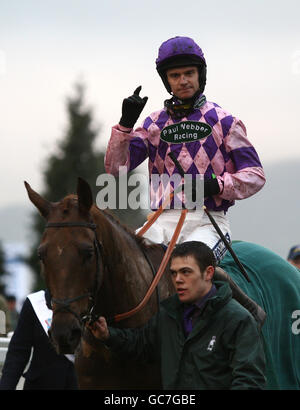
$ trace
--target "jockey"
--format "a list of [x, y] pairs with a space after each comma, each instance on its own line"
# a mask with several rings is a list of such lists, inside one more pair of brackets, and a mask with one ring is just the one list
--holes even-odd
[[[174, 188], [174, 182], [179, 175], [178, 169], [168, 154], [172, 151], [186, 174], [190, 175], [194, 186], [202, 192], [202, 201], [216, 221], [228, 241], [232, 240], [227, 212], [234, 202], [252, 196], [262, 188], [265, 182], [265, 176], [257, 152], [247, 138], [246, 129], [242, 121], [235, 117], [215, 103], [207, 101], [203, 93], [206, 85], [206, 62], [202, 50], [191, 38], [177, 36], [166, 41], [160, 46], [156, 63], [156, 67], [166, 89], [173, 96], [164, 102], [164, 107], [148, 116], [139, 127], [133, 129], [149, 97], [140, 97], [141, 86], [137, 88], [133, 95], [123, 101], [121, 118], [118, 125], [113, 126], [111, 137], [108, 144], [105, 160], [106, 171], [117, 176], [121, 166], [130, 171], [139, 165], [148, 157], [148, 165], [150, 177], [150, 201], [152, 210], [156, 210]], [[192, 201], [193, 206], [189, 211], [177, 242], [198, 240], [206, 243], [213, 251], [218, 263], [227, 251], [204, 211], [202, 206]], [[188, 195], [181, 191], [176, 194], [169, 206], [143, 236], [155, 242], [168, 244], [173, 234], [181, 212], [180, 208], [188, 207]], [[194, 184], [198, 177], [201, 177], [202, 185]], [[164, 174], [168, 179], [158, 179]], [[184, 182], [180, 176], [180, 185]]]

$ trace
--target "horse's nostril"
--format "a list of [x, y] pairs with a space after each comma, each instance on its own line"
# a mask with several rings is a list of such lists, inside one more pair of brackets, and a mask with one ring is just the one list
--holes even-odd
[[78, 328], [71, 330], [70, 339], [70, 343], [73, 344], [77, 344], [79, 341], [81, 337], [81, 330]]
[[49, 336], [55, 348], [59, 354], [73, 354], [77, 347], [80, 342], [81, 334], [81, 329], [76, 323], [71, 323], [68, 328], [68, 323], [59, 321], [54, 321], [49, 332]]

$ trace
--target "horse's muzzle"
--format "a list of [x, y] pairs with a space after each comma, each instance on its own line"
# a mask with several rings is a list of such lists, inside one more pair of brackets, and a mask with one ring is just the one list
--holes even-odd
[[[60, 354], [73, 354], [78, 346], [82, 335], [82, 330], [80, 325], [76, 319], [75, 321], [72, 317], [71, 321], [53, 320], [51, 327], [48, 332], [51, 341], [54, 346], [57, 353]], [[60, 315], [63, 316], [68, 316], [66, 315]]]

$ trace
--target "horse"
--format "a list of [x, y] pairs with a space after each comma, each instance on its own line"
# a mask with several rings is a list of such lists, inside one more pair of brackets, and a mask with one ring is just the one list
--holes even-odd
[[[47, 224], [38, 249], [38, 255], [41, 261], [43, 277], [52, 297], [53, 318], [49, 334], [58, 354], [76, 353], [75, 365], [78, 376], [79, 388], [87, 389], [155, 389], [160, 387], [160, 371], [157, 365], [142, 365], [114, 355], [103, 345], [94, 346], [94, 341], [84, 324], [92, 310], [108, 318], [130, 311], [140, 303], [150, 286], [165, 251], [161, 245], [148, 243], [145, 239], [137, 237], [129, 228], [123, 225], [107, 211], [102, 211], [94, 204], [90, 187], [85, 181], [78, 178], [77, 195], [68, 195], [62, 201], [55, 203], [45, 200], [25, 182], [29, 198], [46, 220]], [[118, 325], [122, 327], [139, 327], [148, 321], [157, 310], [159, 301], [175, 293], [170, 275], [166, 272], [161, 279], [157, 288], [143, 309], [132, 316], [121, 321]]]
[[[138, 236], [109, 213], [100, 209], [94, 204], [90, 187], [85, 181], [78, 178], [77, 195], [69, 195], [57, 203], [48, 202], [25, 183], [29, 198], [46, 220], [46, 226], [38, 251], [46, 284], [52, 296], [53, 317], [50, 334], [53, 343], [60, 355], [76, 351], [75, 365], [81, 389], [161, 389], [159, 368], [155, 364], [151, 365], [140, 364], [114, 355], [105, 345], [95, 340], [84, 325], [96, 313], [112, 319], [121, 313], [130, 311], [139, 304], [153, 280], [153, 274], [157, 271], [165, 251], [159, 244], [150, 243]], [[300, 372], [299, 361], [294, 359], [300, 356], [300, 325], [299, 331], [293, 320], [300, 307], [300, 272], [270, 250], [252, 243], [236, 241], [231, 246], [245, 268], [250, 278], [249, 284], [228, 252], [220, 265], [240, 287], [248, 295], [266, 311], [267, 317], [262, 328], [266, 362], [267, 389], [298, 389], [300, 385]], [[140, 327], [158, 310], [159, 301], [175, 293], [167, 266], [156, 291], [143, 309], [115, 324], [120, 327]]]

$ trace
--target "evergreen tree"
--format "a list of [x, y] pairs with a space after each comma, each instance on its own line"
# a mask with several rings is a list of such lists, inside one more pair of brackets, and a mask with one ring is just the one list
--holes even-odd
[[[67, 103], [68, 126], [66, 134], [58, 144], [56, 152], [50, 154], [43, 173], [44, 177], [44, 191], [39, 193], [45, 198], [54, 202], [61, 200], [66, 195], [76, 192], [77, 180], [79, 176], [86, 180], [91, 186], [95, 201], [96, 195], [100, 188], [96, 186], [96, 180], [98, 175], [105, 173], [104, 162], [104, 153], [100, 151], [95, 150], [94, 145], [99, 131], [93, 126], [93, 115], [91, 109], [84, 107], [84, 96], [85, 90], [83, 84], [75, 84], [75, 90], [76, 92], [74, 97], [68, 98]], [[44, 288], [44, 284], [40, 277], [40, 268], [36, 250], [40, 241], [41, 235], [44, 230], [45, 222], [38, 212], [34, 212], [33, 217], [33, 230], [35, 235], [30, 254], [26, 261], [29, 265], [36, 275], [36, 281], [35, 290]], [[132, 209], [120, 210], [111, 210], [123, 223], [134, 228], [139, 226], [145, 221], [145, 214], [140, 210], [130, 210]]]
[[6, 269], [5, 262], [5, 252], [2, 244], [0, 241], [0, 295], [4, 295], [5, 293], [5, 289], [4, 276], [8, 275], [9, 274]]

